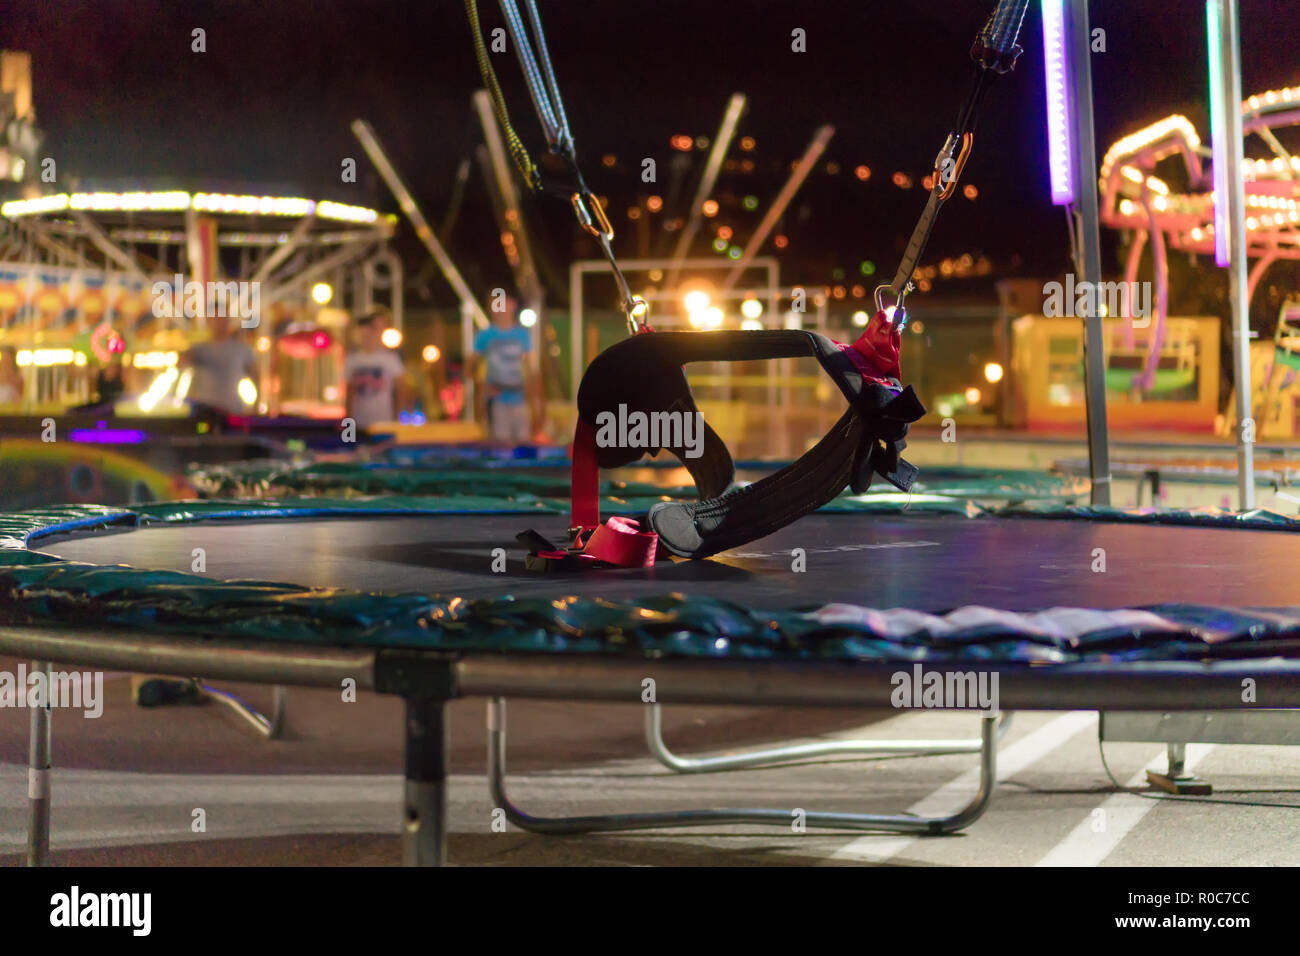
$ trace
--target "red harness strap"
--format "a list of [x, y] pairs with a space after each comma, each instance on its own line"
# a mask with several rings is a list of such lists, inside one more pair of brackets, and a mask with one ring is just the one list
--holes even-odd
[[591, 534], [582, 553], [585, 557], [622, 567], [650, 567], [654, 564], [658, 548], [658, 535], [652, 531], [642, 531], [640, 521], [614, 516], [598, 526]]
[[595, 528], [600, 522], [599, 499], [599, 472], [596, 454], [596, 433], [595, 428], [578, 415], [571, 457], [571, 527], [581, 529]]
[[[583, 560], [600, 561], [620, 567], [651, 567], [654, 563], [658, 547], [658, 534], [642, 530], [636, 520], [614, 516], [602, 523], [600, 519], [599, 494], [599, 472], [596, 455], [596, 430], [579, 416], [572, 450], [571, 481], [571, 523], [575, 536], [569, 555]], [[561, 554], [547, 552], [544, 556], [555, 558]]]
[[900, 363], [901, 337], [899, 327], [889, 319], [884, 311], [876, 313], [867, 327], [853, 344], [835, 343], [846, 355], [866, 381], [879, 384], [890, 384], [890, 379], [901, 379]]

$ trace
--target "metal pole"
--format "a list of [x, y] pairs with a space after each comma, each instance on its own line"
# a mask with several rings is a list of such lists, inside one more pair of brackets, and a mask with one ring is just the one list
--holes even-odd
[[474, 352], [473, 345], [475, 337], [474, 318], [474, 310], [471, 303], [462, 300], [460, 307], [460, 317], [462, 360], [462, 374], [465, 387], [465, 405], [463, 411], [464, 421], [473, 422], [476, 418], [476, 384], [473, 376], [469, 374], [469, 361]]
[[[1099, 206], [1097, 193], [1098, 177], [1096, 162], [1090, 59], [1090, 36], [1087, 0], [1070, 0], [1066, 13], [1066, 28], [1072, 62], [1070, 72], [1074, 105], [1073, 166], [1076, 172], [1075, 195], [1079, 215], [1078, 246], [1084, 281], [1097, 290], [1101, 279]], [[1091, 482], [1091, 504], [1105, 506], [1111, 503], [1111, 473], [1109, 457], [1105, 381], [1104, 320], [1098, 307], [1098, 296], [1090, 296], [1089, 314], [1084, 317], [1085, 396]]]
[[[31, 708], [28, 788], [29, 806], [29, 819], [27, 865], [32, 868], [49, 866], [50, 814], [51, 722], [50, 663], [46, 661], [33, 661], [32, 666], [33, 673], [44, 673], [45, 689], [40, 699]], [[18, 693], [25, 693], [26, 688], [19, 688]]]
[[405, 816], [403, 822], [404, 866], [443, 866], [446, 862], [446, 792], [448, 737], [445, 709], [446, 702], [439, 699], [410, 697], [406, 699], [406, 729]]
[[743, 273], [757, 253], [822, 154], [835, 132], [834, 126], [826, 124], [819, 128], [787, 181], [758, 226], [732, 271], [724, 279], [722, 292], [729, 290]]
[[713, 188], [746, 102], [745, 94], [735, 93], [730, 100], [722, 122], [712, 144], [712, 149], [692, 203], [685, 225], [679, 236], [664, 287], [671, 289], [675, 286], [681, 267], [700, 224], [703, 204]]
[[434, 234], [426, 219], [392, 165], [369, 124], [358, 118], [351, 125], [352, 130], [390, 190], [397, 199], [402, 210], [414, 227], [417, 234], [432, 256], [446, 279], [461, 299], [472, 307], [475, 321], [480, 328], [488, 328], [490, 322], [442, 245]]
[[519, 197], [510, 173], [506, 151], [487, 90], [477, 90], [471, 98], [483, 132], [492, 174], [488, 181], [488, 189], [494, 200], [501, 232], [512, 234], [516, 239], [518, 265], [515, 269], [515, 277], [526, 306], [541, 314], [544, 306], [542, 289], [535, 265], [530, 240], [523, 226]]
[[1219, 76], [1210, 79], [1220, 87], [1226, 145], [1226, 175], [1219, 180], [1226, 183], [1229, 236], [1229, 275], [1237, 422], [1238, 510], [1245, 511], [1255, 508], [1253, 450], [1256, 422], [1252, 419], [1249, 308], [1245, 216], [1245, 193], [1242, 173], [1243, 147], [1238, 7], [1237, 0], [1209, 0], [1217, 4], [1220, 59]]

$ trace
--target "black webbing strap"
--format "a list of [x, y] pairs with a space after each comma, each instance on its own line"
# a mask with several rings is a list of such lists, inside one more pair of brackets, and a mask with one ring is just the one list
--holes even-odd
[[[902, 490], [909, 490], [917, 470], [900, 458], [909, 424], [925, 413], [914, 392], [891, 379], [886, 385], [866, 380], [842, 348], [817, 333], [800, 330], [661, 332], [641, 334], [614, 345], [592, 361], [578, 392], [579, 413], [588, 424], [598, 427], [602, 413], [627, 415], [634, 411], [651, 413], [670, 409], [697, 412], [682, 366], [695, 361], [741, 361], [812, 356], [819, 361], [851, 406], [817, 445], [794, 463], [746, 487], [723, 493], [733, 474], [732, 457], [706, 422], [701, 457], [689, 458], [685, 447], [660, 446], [678, 457], [695, 478], [701, 501], [689, 503], [664, 502], [653, 507], [648, 520], [667, 550], [683, 557], [702, 558], [769, 534], [824, 505], [850, 486], [863, 493], [877, 473]], [[659, 451], [657, 446], [597, 448], [600, 467], [618, 467]]]
[[816, 446], [791, 465], [752, 484], [702, 502], [663, 502], [652, 507], [647, 520], [659, 537], [659, 544], [674, 554], [698, 560], [766, 536], [829, 503], [850, 485], [856, 493], [864, 493], [870, 486], [873, 474], [880, 474], [902, 491], [909, 490], [918, 471], [900, 457], [908, 425], [925, 413], [910, 386], [899, 394], [879, 384], [866, 388], [863, 398], [880, 403], [875, 413], [865, 421], [858, 405], [849, 409]]
[[[599, 428], [601, 414], [606, 412], [618, 416], [621, 404], [628, 413], [652, 414], [670, 412], [695, 416], [698, 410], [682, 367], [683, 362], [695, 360], [681, 357], [670, 340], [685, 333], [643, 333], [618, 342], [593, 359], [580, 384], [577, 403], [580, 416], [594, 428]], [[683, 431], [678, 435], [684, 440], [653, 445], [597, 444], [596, 458], [599, 468], [608, 469], [631, 464], [646, 455], [655, 456], [663, 449], [678, 458], [691, 475], [701, 498], [721, 495], [730, 485], [734, 476], [733, 460], [723, 441], [708, 424], [704, 422], [701, 454], [692, 456]]]

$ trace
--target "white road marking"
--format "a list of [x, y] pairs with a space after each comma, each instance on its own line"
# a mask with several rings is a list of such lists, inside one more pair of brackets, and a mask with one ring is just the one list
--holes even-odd
[[[1025, 769], [1064, 744], [1077, 733], [1097, 725], [1097, 713], [1090, 711], [1066, 712], [1011, 745], [999, 750], [997, 764], [997, 780], [1001, 781]], [[978, 785], [980, 768], [976, 767], [963, 773], [918, 802], [907, 808], [907, 812], [920, 816], [935, 816], [953, 813], [969, 802]], [[918, 838], [911, 836], [865, 836], [851, 841], [831, 854], [832, 859], [871, 862], [883, 861], [899, 854], [916, 842]], [[992, 799], [997, 800], [996, 791]]]
[[[1116, 793], [1098, 805], [1103, 814], [1100, 820], [1104, 827], [1100, 832], [1094, 831], [1095, 811], [1091, 812], [1055, 847], [1034, 865], [1040, 867], [1063, 866], [1094, 867], [1099, 865], [1160, 801], [1128, 793]], [[1161, 751], [1127, 782], [1129, 789], [1146, 786], [1146, 770], [1162, 772], [1167, 769], [1166, 751]], [[1210, 744], [1188, 744], [1185, 753], [1185, 768], [1188, 773], [1216, 748]]]

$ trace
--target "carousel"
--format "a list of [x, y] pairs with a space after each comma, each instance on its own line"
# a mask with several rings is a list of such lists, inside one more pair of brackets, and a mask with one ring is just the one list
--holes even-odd
[[[389, 246], [396, 220], [368, 208], [328, 200], [172, 190], [156, 191], [61, 193], [3, 203], [4, 232], [0, 246], [0, 357], [15, 367], [22, 384], [0, 400], [8, 431], [16, 419], [85, 410], [100, 418], [206, 419], [187, 399], [181, 353], [211, 336], [214, 317], [226, 316], [257, 352], [257, 378], [240, 383], [241, 415], [226, 415], [239, 422], [196, 421], [193, 428], [272, 426], [286, 419], [337, 423], [343, 412], [342, 363], [350, 317], [380, 304], [391, 310], [394, 334], [400, 335], [403, 314], [401, 261]], [[103, 370], [121, 365], [122, 395], [105, 404], [97, 388]]]

